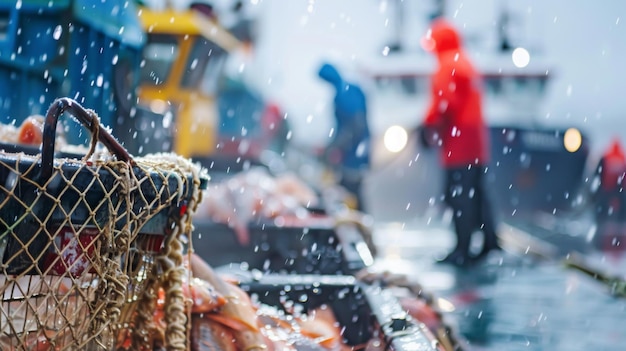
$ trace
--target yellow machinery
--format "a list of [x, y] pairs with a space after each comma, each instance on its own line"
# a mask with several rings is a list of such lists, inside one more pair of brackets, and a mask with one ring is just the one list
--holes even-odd
[[209, 154], [215, 149], [217, 128], [219, 117], [215, 100], [215, 95], [220, 74], [228, 53], [242, 44], [237, 39], [209, 17], [193, 10], [158, 10], [142, 7], [139, 11], [139, 18], [147, 35], [147, 42], [144, 50], [138, 94], [139, 104], [147, 106], [155, 113], [162, 113], [167, 110], [172, 110], [175, 114], [173, 151], [185, 157], [202, 156]]

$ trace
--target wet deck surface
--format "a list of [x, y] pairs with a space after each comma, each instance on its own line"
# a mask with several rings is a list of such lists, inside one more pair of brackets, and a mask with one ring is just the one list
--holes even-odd
[[584, 240], [560, 237], [554, 233], [548, 237], [545, 230], [526, 228], [523, 232], [506, 226], [500, 231], [502, 236], [511, 239], [503, 253], [495, 253], [484, 262], [469, 268], [457, 268], [435, 262], [436, 258], [444, 255], [454, 243], [453, 235], [446, 225], [421, 223], [405, 224], [386, 223], [377, 225], [374, 235], [379, 251], [376, 267], [407, 275], [430, 291], [450, 302], [455, 308], [445, 312], [445, 318], [467, 341], [469, 350], [624, 350], [626, 346], [626, 298], [613, 297], [606, 285], [564, 264], [565, 255], [569, 250], [583, 251], [583, 257], [589, 264], [613, 275], [623, 276], [626, 271], [626, 254], [620, 250], [603, 251], [590, 248]]

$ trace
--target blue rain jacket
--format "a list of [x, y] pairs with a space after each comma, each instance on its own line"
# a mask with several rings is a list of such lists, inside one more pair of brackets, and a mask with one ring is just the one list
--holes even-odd
[[319, 77], [328, 82], [335, 88], [336, 94], [334, 100], [335, 128], [332, 140], [328, 146], [328, 150], [338, 150], [341, 156], [340, 161], [345, 170], [350, 171], [350, 170], [357, 171], [369, 168], [370, 160], [370, 133], [367, 118], [366, 98], [361, 88], [357, 85], [344, 81], [334, 66], [330, 64], [324, 64], [320, 69], [318, 73]]

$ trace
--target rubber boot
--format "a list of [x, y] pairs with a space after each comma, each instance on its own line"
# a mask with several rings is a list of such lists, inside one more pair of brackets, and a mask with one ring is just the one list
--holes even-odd
[[456, 246], [451, 253], [450, 253], [443, 259], [438, 262], [450, 264], [460, 267], [468, 266], [473, 263], [473, 261], [469, 254], [469, 250], [471, 237], [471, 233], [461, 228], [461, 231], [455, 231], [457, 242]]
[[501, 249], [496, 232], [491, 205], [491, 199], [483, 187], [481, 187], [479, 197], [481, 203], [480, 208], [480, 218], [482, 222], [481, 230], [484, 235], [484, 242], [481, 250], [475, 259], [479, 260], [487, 256], [492, 251], [500, 251]]

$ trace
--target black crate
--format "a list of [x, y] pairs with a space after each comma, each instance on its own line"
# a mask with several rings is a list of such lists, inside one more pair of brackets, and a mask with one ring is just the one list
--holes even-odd
[[246, 246], [239, 245], [232, 229], [227, 226], [206, 220], [196, 220], [194, 224], [195, 230], [193, 241], [194, 251], [207, 262], [215, 267], [245, 262], [246, 268], [259, 270], [263, 272], [309, 274], [353, 274], [370, 264], [371, 254], [362, 236], [355, 226], [345, 225], [336, 228], [331, 224], [332, 220], [317, 222], [309, 226], [277, 226], [272, 222], [258, 222], [249, 225], [250, 244]]

